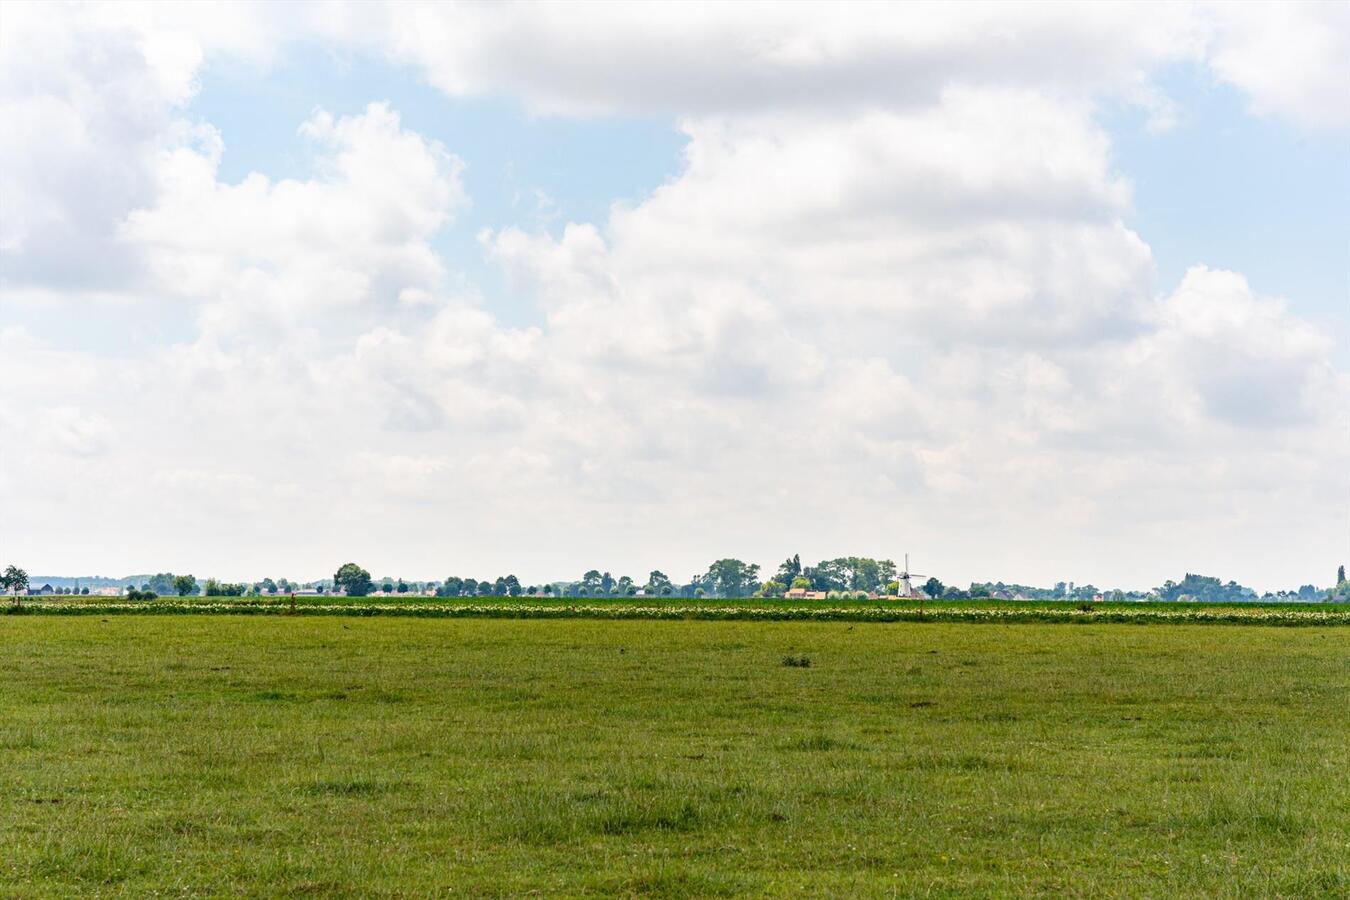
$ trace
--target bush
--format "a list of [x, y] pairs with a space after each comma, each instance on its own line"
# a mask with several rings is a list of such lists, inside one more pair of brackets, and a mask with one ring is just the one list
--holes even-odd
[[135, 601], [147, 601], [157, 599], [158, 595], [155, 592], [147, 590], [137, 590], [133, 588], [127, 591], [125, 595], [127, 599]]

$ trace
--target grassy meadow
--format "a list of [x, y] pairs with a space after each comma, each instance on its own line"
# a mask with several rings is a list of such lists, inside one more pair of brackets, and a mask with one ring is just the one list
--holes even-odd
[[1201, 625], [887, 623], [92, 614], [0, 617], [0, 896], [294, 895], [945, 896], [1345, 896], [1350, 894], [1350, 628]]

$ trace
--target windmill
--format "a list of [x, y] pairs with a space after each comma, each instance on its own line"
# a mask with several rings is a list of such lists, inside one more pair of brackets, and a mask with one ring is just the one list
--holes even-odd
[[909, 562], [908, 555], [906, 552], [904, 569], [897, 575], [902, 593], [901, 596], [908, 597], [914, 597], [914, 590], [910, 581], [911, 577], [918, 578], [928, 577], [917, 573], [911, 573], [909, 570]]

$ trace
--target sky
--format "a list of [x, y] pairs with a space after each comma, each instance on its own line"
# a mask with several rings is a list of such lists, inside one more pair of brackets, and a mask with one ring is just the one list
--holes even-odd
[[785, 557], [910, 556], [914, 570], [946, 580], [1148, 588], [1193, 571], [1269, 590], [1332, 582], [1350, 539], [1350, 4], [220, 4], [7, 4], [0, 17], [0, 319], [0, 561], [55, 576], [174, 571], [233, 580], [322, 578], [352, 560], [379, 576], [571, 579], [594, 567], [642, 579], [655, 568], [681, 581], [727, 555], [774, 568]]

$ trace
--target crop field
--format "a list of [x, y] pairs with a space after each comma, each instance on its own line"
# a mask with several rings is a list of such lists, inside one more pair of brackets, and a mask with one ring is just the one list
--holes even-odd
[[139, 615], [88, 606], [85, 615], [0, 615], [0, 896], [294, 895], [789, 896], [1345, 896], [1350, 893], [1350, 628], [1189, 623], [1175, 628], [1101, 621], [1016, 623], [463, 618], [363, 615]]
[[51, 615], [327, 615], [444, 618], [568, 618], [751, 621], [942, 622], [1016, 623], [1255, 624], [1293, 626], [1350, 625], [1350, 603], [1242, 603], [1220, 604], [1161, 602], [1083, 603], [1060, 601], [998, 601], [832, 600], [632, 598], [567, 598], [513, 597], [438, 598], [412, 595], [382, 594], [367, 597], [307, 596], [292, 600], [279, 596], [239, 597], [160, 597], [149, 602], [110, 597], [45, 597], [2, 609], [6, 614]]

